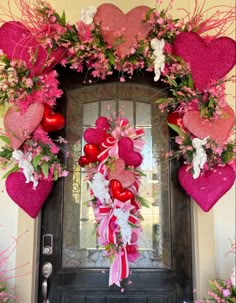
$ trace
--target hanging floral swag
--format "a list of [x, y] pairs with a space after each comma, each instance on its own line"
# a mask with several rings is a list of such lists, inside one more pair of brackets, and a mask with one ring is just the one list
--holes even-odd
[[[186, 18], [175, 19], [168, 13], [172, 7], [172, 0], [166, 9], [161, 9], [158, 0], [155, 10], [145, 6], [138, 6], [125, 15], [120, 9], [111, 4], [103, 4], [97, 8], [91, 7], [87, 10], [81, 12], [81, 19], [74, 24], [68, 24], [64, 13], [60, 16], [47, 2], [40, 1], [32, 8], [26, 0], [14, 0], [22, 13], [20, 18], [12, 15], [10, 7], [6, 8], [0, 5], [3, 14], [14, 21], [3, 22], [0, 31], [0, 103], [4, 118], [4, 126], [0, 137], [4, 142], [0, 152], [0, 163], [5, 172], [7, 194], [32, 217], [36, 217], [52, 188], [53, 181], [68, 174], [58, 158], [61, 145], [67, 143], [65, 138], [52, 139], [48, 134], [63, 129], [65, 122], [64, 117], [55, 111], [56, 101], [62, 94], [54, 67], [59, 64], [86, 75], [84, 81], [89, 84], [97, 79], [103, 79], [117, 71], [121, 82], [134, 75], [146, 71], [154, 73], [154, 82], [161, 81], [167, 86], [168, 97], [156, 101], [162, 112], [167, 112], [167, 123], [176, 133], [175, 140], [177, 148], [162, 154], [164, 158], [184, 158], [184, 165], [180, 168], [178, 176], [180, 184], [204, 211], [209, 211], [213, 206], [233, 185], [235, 178], [234, 164], [235, 154], [235, 143], [231, 138], [234, 122], [234, 110], [227, 104], [225, 85], [227, 81], [233, 81], [233, 77], [226, 77], [236, 62], [236, 41], [224, 35], [235, 20], [235, 8], [223, 5], [204, 10], [204, 4], [197, 4], [193, 13], [186, 12]], [[114, 283], [120, 286], [120, 281], [128, 276], [128, 260], [135, 262], [138, 256], [138, 235], [141, 230], [141, 205], [147, 206], [145, 200], [137, 195], [142, 174], [140, 166], [142, 162], [143, 130], [133, 128], [124, 116], [110, 118], [99, 117], [95, 124], [95, 128], [86, 130], [84, 136], [86, 143], [78, 164], [87, 169], [92, 198], [90, 203], [94, 210], [99, 241], [105, 246], [107, 254], [113, 261], [110, 273], [110, 284]]]

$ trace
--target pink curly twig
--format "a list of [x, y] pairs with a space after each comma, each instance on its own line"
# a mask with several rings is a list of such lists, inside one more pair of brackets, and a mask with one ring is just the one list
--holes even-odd
[[[185, 12], [186, 16], [182, 20], [182, 24], [188, 26], [190, 30], [194, 29], [200, 35], [207, 32], [213, 30], [217, 33], [214, 35], [216, 38], [224, 35], [228, 35], [232, 34], [233, 30], [228, 33], [233, 24], [235, 23], [236, 11], [234, 6], [224, 5], [217, 5], [204, 10], [206, 0], [203, 1], [201, 5], [199, 5], [198, 0], [195, 0], [195, 4], [194, 11], [191, 13], [187, 11], [187, 10], [183, 8], [179, 9]], [[205, 17], [208, 16], [210, 17]]]

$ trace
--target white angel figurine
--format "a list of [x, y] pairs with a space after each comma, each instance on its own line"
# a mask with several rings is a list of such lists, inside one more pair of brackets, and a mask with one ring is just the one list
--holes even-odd
[[203, 169], [204, 165], [207, 161], [207, 155], [203, 147], [207, 142], [207, 138], [209, 137], [207, 137], [203, 139], [195, 138], [192, 140], [192, 144], [195, 149], [194, 156], [192, 161], [194, 173], [193, 176], [194, 179], [196, 179], [199, 177], [201, 169]]
[[12, 157], [17, 161], [20, 168], [22, 168], [24, 174], [26, 179], [26, 181], [25, 183], [33, 182], [33, 187], [36, 188], [38, 184], [38, 180], [35, 179], [34, 174], [34, 168], [31, 162], [32, 161], [32, 157], [31, 153], [27, 154], [25, 154], [20, 150], [14, 150], [12, 154]]

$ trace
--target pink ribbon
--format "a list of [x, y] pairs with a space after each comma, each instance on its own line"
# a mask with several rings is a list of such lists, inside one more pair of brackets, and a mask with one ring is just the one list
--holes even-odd
[[[98, 211], [95, 212], [96, 221], [98, 222], [97, 232], [98, 230], [98, 239], [100, 244], [105, 245], [106, 245], [107, 241], [108, 243], [117, 244], [117, 241], [116, 236], [117, 230], [115, 227], [116, 222], [117, 218], [114, 214], [114, 209], [116, 208], [120, 208], [124, 210], [125, 211], [130, 211], [135, 208], [131, 203], [130, 200], [125, 202], [125, 203], [116, 199], [115, 198], [113, 205], [113, 207], [105, 206], [100, 206], [98, 210]], [[132, 214], [130, 214], [128, 220], [129, 223], [139, 226], [140, 221], [139, 218]]]
[[118, 142], [121, 137], [128, 137], [133, 140], [134, 148], [137, 152], [143, 151], [142, 150], [145, 143], [142, 139], [138, 139], [145, 134], [144, 130], [142, 128], [138, 129], [133, 129], [135, 128], [131, 127], [124, 131], [121, 129], [126, 126], [127, 126], [128, 122], [125, 120], [121, 120], [119, 126], [114, 129], [111, 134], [111, 136], [107, 137], [103, 143], [102, 142], [101, 146], [103, 150], [97, 157], [100, 163], [98, 167], [98, 171], [105, 175], [107, 169], [104, 165], [110, 155], [112, 157], [117, 157], [118, 153]]
[[122, 247], [122, 250], [117, 253], [116, 252], [115, 258], [113, 262], [110, 267], [109, 276], [109, 286], [112, 286], [110, 285], [115, 284], [120, 287], [120, 281], [127, 278], [129, 274], [129, 268], [128, 263], [127, 252], [125, 247]]

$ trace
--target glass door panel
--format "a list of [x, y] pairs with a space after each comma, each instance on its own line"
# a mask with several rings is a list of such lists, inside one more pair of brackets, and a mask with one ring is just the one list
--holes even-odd
[[108, 268], [109, 264], [104, 254], [103, 248], [98, 246], [95, 235], [93, 209], [87, 206], [90, 196], [85, 179], [86, 175], [78, 164], [78, 159], [83, 153], [83, 147], [86, 143], [83, 139], [83, 132], [89, 127], [94, 127], [95, 120], [100, 116], [108, 116], [122, 112], [136, 128], [143, 127], [145, 131], [144, 139], [145, 143], [143, 154], [144, 159], [141, 168], [146, 175], [142, 180], [142, 185], [139, 190], [140, 195], [149, 201], [150, 207], [141, 209], [144, 220], [142, 224], [143, 230], [139, 242], [140, 257], [135, 264], [131, 264], [132, 268], [171, 268], [170, 231], [170, 211], [168, 187], [169, 176], [167, 162], [160, 160], [161, 147], [168, 149], [167, 132], [166, 119], [159, 111], [154, 102], [158, 97], [162, 97], [157, 89], [136, 84], [115, 84], [107, 84], [72, 90], [67, 93], [67, 128], [66, 133], [69, 151], [72, 156], [68, 161], [66, 165], [71, 174], [65, 179], [64, 188], [63, 241], [62, 264], [64, 268]]

